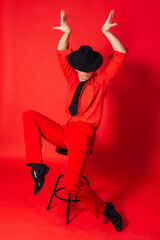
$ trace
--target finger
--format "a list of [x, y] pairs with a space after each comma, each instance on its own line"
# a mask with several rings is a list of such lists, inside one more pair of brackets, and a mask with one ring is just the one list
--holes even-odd
[[53, 29], [56, 29], [60, 30], [60, 27], [53, 27]]
[[111, 21], [113, 14], [112, 16], [112, 12], [111, 10], [108, 18], [110, 22]]
[[63, 8], [60, 13], [61, 19], [63, 15]]
[[114, 9], [113, 11], [112, 9], [111, 14], [109, 18], [109, 19], [110, 24], [113, 17], [114, 11]]
[[112, 26], [116, 26], [118, 24], [116, 23], [112, 24], [110, 25]]
[[111, 10], [110, 12], [110, 16], [113, 16], [114, 12], [114, 10]]
[[114, 11], [113, 9], [111, 12], [111, 16], [113, 17]]
[[63, 13], [62, 18], [64, 22], [66, 19], [65, 15], [65, 11], [63, 11]]
[[112, 13], [110, 10], [109, 17], [109, 19]]
[[65, 14], [64, 10], [62, 8], [61, 13], [61, 20], [62, 20]]

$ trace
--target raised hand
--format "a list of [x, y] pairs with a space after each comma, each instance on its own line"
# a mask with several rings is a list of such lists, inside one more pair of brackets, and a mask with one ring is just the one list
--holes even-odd
[[57, 29], [63, 31], [65, 33], [70, 33], [71, 31], [71, 30], [68, 24], [67, 23], [68, 13], [65, 17], [65, 11], [63, 11], [63, 8], [60, 13], [61, 20], [60, 24], [62, 25], [59, 27], [53, 27], [53, 29]]
[[117, 23], [115, 23], [111, 24], [111, 21], [113, 17], [114, 11], [115, 10], [111, 10], [109, 15], [106, 21], [102, 27], [102, 32], [104, 33], [110, 29], [112, 27], [117, 25]]

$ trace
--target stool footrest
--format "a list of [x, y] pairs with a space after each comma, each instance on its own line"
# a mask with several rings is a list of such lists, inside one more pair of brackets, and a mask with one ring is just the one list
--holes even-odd
[[[56, 193], [61, 190], [66, 188], [64, 187], [60, 187], [62, 188], [56, 189], [55, 194], [55, 196], [59, 199], [64, 201], [68, 201], [68, 197], [67, 199], [65, 198], [59, 197]], [[71, 200], [70, 198], [70, 202], [76, 202], [80, 201], [80, 200], [76, 198], [75, 200]]]

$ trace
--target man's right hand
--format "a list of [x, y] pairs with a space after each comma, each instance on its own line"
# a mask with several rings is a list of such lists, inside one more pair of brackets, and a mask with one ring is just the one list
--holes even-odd
[[70, 33], [71, 31], [71, 30], [68, 24], [67, 23], [68, 13], [65, 18], [65, 10], [64, 12], [62, 8], [60, 15], [61, 17], [61, 26], [59, 27], [53, 27], [53, 29], [57, 29], [63, 31], [65, 33]]

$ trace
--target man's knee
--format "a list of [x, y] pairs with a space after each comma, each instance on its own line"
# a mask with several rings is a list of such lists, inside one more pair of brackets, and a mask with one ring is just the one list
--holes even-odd
[[23, 120], [27, 119], [29, 117], [34, 116], [32, 115], [36, 112], [33, 110], [28, 110], [24, 112], [23, 111], [22, 118]]
[[69, 192], [75, 195], [79, 193], [79, 191], [80, 193], [82, 188], [83, 182], [81, 180], [77, 183], [65, 182], [64, 185], [65, 189]]

